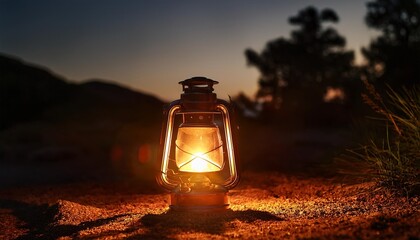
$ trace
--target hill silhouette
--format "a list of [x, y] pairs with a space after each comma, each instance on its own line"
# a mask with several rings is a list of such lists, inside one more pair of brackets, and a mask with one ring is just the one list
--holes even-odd
[[[149, 161], [157, 148], [160, 132], [162, 108], [164, 103], [156, 97], [141, 93], [107, 81], [97, 79], [89, 80], [79, 84], [68, 81], [45, 68], [26, 63], [13, 57], [0, 55], [0, 162], [0, 182], [14, 184], [17, 179], [19, 183], [26, 183], [40, 180], [51, 181], [84, 177], [101, 176], [105, 173], [109, 177], [115, 175], [137, 175], [150, 169], [151, 165]], [[139, 148], [146, 146], [147, 157], [140, 163], [138, 159]]]
[[[49, 119], [71, 118], [73, 114], [80, 116], [81, 113], [91, 115], [95, 118], [100, 118], [139, 121], [143, 123], [153, 121], [160, 117], [162, 102], [155, 97], [134, 91], [102, 80], [96, 79], [87, 81], [81, 84], [70, 83], [61, 77], [44, 68], [29, 64], [15, 58], [9, 57], [4, 55], [0, 55], [0, 93], [1, 98], [0, 103], [1, 114], [0, 125], [1, 130], [21, 122], [39, 119], [45, 117], [43, 114], [47, 114]], [[53, 108], [61, 108], [60, 114], [51, 114], [47, 113]]]
[[72, 86], [51, 73], [47, 70], [24, 63], [20, 60], [2, 55], [0, 55], [0, 109], [1, 113], [0, 124], [0, 130], [19, 122], [33, 119], [39, 116], [44, 109], [54, 104], [59, 103], [66, 99]]

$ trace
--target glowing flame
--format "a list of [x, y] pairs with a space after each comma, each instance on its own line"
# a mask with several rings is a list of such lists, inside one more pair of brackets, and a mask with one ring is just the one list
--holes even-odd
[[194, 172], [204, 172], [208, 170], [208, 165], [207, 161], [202, 158], [203, 154], [201, 153], [196, 153], [198, 154], [193, 154], [196, 156], [194, 160], [191, 163], [191, 170]]
[[223, 164], [223, 144], [218, 127], [183, 127], [178, 130], [176, 142], [175, 156], [176, 164], [180, 171], [187, 172], [210, 172], [221, 171]]

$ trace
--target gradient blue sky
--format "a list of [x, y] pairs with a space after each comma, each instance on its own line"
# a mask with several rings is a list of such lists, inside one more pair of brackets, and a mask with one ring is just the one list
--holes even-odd
[[177, 82], [193, 76], [205, 76], [221, 82], [216, 88], [218, 96], [226, 99], [228, 95], [234, 95], [241, 91], [253, 96], [257, 88], [258, 71], [254, 68], [248, 67], [243, 53], [246, 48], [261, 50], [267, 41], [281, 36], [288, 37], [292, 28], [288, 23], [288, 18], [309, 5], [322, 9], [327, 7], [335, 10], [340, 18], [340, 22], [335, 26], [339, 32], [347, 38], [347, 48], [356, 51], [357, 63], [361, 63], [360, 48], [367, 45], [377, 33], [368, 29], [364, 23], [364, 17], [366, 13], [366, 0], [296, 0], [292, 1], [256, 0], [231, 0], [227, 1], [219, 0], [206, 1], [192, 0], [168, 1], [157, 0], [151, 1], [119, 0], [48, 0], [0, 0], [0, 52], [20, 57], [26, 61], [44, 66], [71, 81], [78, 82], [93, 78], [99, 78], [113, 81], [140, 91], [151, 93], [165, 100], [178, 99], [181, 89]]

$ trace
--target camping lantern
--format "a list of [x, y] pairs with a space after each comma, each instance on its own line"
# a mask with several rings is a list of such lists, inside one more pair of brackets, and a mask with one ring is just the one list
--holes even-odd
[[195, 77], [178, 83], [182, 84], [183, 92], [180, 99], [171, 103], [164, 110], [164, 119], [161, 138], [161, 154], [160, 171], [156, 179], [160, 185], [171, 192], [170, 197], [170, 208], [174, 210], [195, 211], [220, 210], [227, 209], [229, 204], [227, 194], [228, 190], [236, 186], [239, 180], [238, 167], [238, 161], [235, 141], [237, 128], [234, 122], [230, 105], [225, 101], [218, 99], [212, 87], [219, 82], [202, 77]]

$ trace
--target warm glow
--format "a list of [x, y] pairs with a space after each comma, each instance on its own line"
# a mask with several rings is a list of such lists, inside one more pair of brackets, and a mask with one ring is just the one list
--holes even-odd
[[344, 91], [340, 88], [338, 88], [328, 87], [325, 95], [324, 96], [324, 100], [325, 102], [340, 101], [344, 100], [345, 96], [345, 95]]
[[208, 163], [204, 159], [199, 156], [203, 154], [201, 153], [197, 154], [194, 155], [198, 156], [191, 162], [191, 170], [195, 172], [204, 172], [208, 171]]
[[219, 128], [211, 126], [212, 127], [183, 127], [179, 128], [176, 143], [176, 149], [175, 153], [176, 157], [176, 163], [180, 171], [189, 172], [209, 172], [220, 171], [223, 166], [223, 149]]

